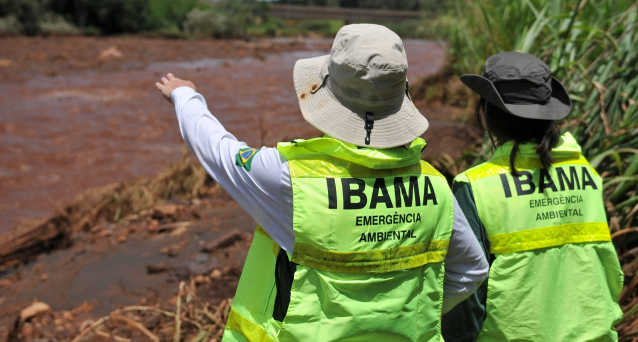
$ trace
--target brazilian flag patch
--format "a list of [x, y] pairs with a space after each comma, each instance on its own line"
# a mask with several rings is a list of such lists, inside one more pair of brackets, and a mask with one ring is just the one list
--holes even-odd
[[236, 165], [245, 168], [249, 172], [251, 168], [251, 164], [254, 156], [257, 154], [258, 150], [254, 148], [243, 148], [241, 149], [240, 149], [236, 156]]

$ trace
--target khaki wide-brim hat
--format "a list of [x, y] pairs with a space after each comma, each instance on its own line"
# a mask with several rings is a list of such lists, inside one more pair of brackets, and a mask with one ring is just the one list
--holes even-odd
[[330, 55], [298, 60], [294, 66], [293, 75], [294, 85], [302, 115], [306, 121], [321, 131], [333, 137], [355, 145], [379, 148], [389, 148], [408, 144], [425, 132], [428, 127], [428, 121], [418, 110], [407, 94], [407, 59], [403, 42], [396, 34], [384, 26], [372, 24], [354, 24], [342, 27], [334, 39]]

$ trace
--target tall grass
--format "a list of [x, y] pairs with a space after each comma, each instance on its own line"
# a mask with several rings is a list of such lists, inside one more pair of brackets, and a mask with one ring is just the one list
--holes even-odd
[[638, 2], [625, 0], [574, 1], [556, 0], [545, 1], [535, 0], [511, 1], [504, 0], [482, 1], [456, 0], [455, 10], [439, 20], [436, 28], [448, 38], [456, 73], [480, 73], [486, 57], [500, 51], [515, 50], [536, 54], [548, 64], [557, 78], [561, 79], [568, 89], [574, 104], [574, 111], [563, 124], [563, 129], [572, 131], [582, 146], [584, 153], [603, 177], [605, 188], [604, 196], [613, 239], [619, 253], [627, 281], [620, 300], [627, 315], [618, 328], [624, 340], [638, 336], [638, 259], [638, 220], [636, 216], [638, 209], [638, 50]]

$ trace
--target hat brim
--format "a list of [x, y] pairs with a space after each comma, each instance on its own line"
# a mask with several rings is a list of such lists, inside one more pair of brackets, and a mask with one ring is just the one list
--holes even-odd
[[411, 100], [405, 96], [399, 109], [394, 113], [387, 113], [375, 120], [370, 136], [370, 145], [365, 145], [365, 139], [366, 135], [364, 113], [355, 113], [339, 102], [326, 84], [317, 91], [312, 93], [313, 86], [319, 87], [323, 81], [321, 75], [322, 69], [329, 60], [329, 55], [297, 60], [293, 70], [293, 81], [301, 112], [305, 120], [319, 130], [333, 137], [355, 145], [379, 148], [390, 148], [408, 144], [425, 132], [429, 125], [428, 121], [419, 111]]
[[463, 75], [460, 80], [475, 92], [492, 104], [500, 108], [513, 115], [525, 118], [547, 120], [559, 120], [564, 118], [571, 112], [572, 104], [566, 89], [556, 78], [552, 77], [552, 93], [549, 101], [544, 104], [515, 104], [505, 103], [500, 95], [493, 82], [485, 77], [478, 75]]

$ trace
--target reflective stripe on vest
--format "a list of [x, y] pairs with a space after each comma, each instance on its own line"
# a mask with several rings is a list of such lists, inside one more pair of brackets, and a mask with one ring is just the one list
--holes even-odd
[[270, 342], [275, 342], [276, 340], [270, 337], [264, 329], [259, 325], [253, 322], [237, 312], [234, 308], [231, 308], [229, 314], [226, 325], [226, 329], [239, 333], [245, 337], [249, 341], [253, 342], [257, 341]]
[[339, 252], [315, 248], [311, 244], [297, 243], [293, 255], [293, 260], [310, 267], [327, 271], [353, 273], [381, 273], [417, 267], [430, 263], [438, 263], [444, 261], [447, 251], [449, 240], [437, 240], [426, 243], [418, 243], [413, 245], [398, 247], [382, 250], [375, 250], [359, 252]]
[[494, 234], [489, 236], [490, 242], [490, 250], [492, 254], [511, 253], [539, 249], [553, 247], [563, 245], [569, 243], [582, 243], [591, 242], [610, 241], [610, 235], [607, 223], [601, 222], [595, 222], [591, 223], [575, 223], [522, 231], [513, 233]]

